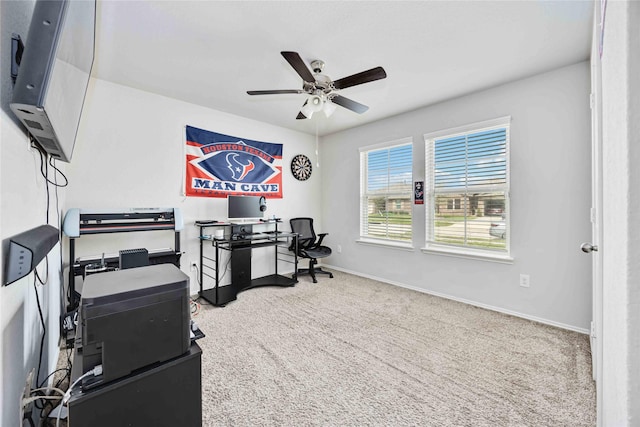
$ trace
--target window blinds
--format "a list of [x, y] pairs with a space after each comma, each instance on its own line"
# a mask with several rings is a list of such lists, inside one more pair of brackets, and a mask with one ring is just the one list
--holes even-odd
[[362, 237], [407, 241], [411, 241], [412, 191], [412, 146], [411, 139], [405, 139], [403, 144], [390, 146], [382, 148], [361, 149], [361, 213], [360, 220]]
[[466, 132], [444, 132], [432, 138], [425, 136], [426, 148], [426, 164], [427, 186], [429, 205], [427, 209], [427, 242], [477, 250], [508, 251], [507, 238], [509, 180], [508, 165], [508, 152], [509, 130], [508, 124], [467, 130]]

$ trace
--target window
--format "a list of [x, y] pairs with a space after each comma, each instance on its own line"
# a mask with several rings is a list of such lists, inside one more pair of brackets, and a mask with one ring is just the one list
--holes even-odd
[[509, 255], [509, 211], [509, 177], [508, 158], [510, 117], [491, 121], [425, 135], [426, 171], [427, 179], [426, 232], [427, 249], [450, 250], [457, 253], [486, 254]]
[[362, 238], [379, 239], [390, 241], [410, 242], [412, 238], [412, 138], [407, 138], [391, 142], [371, 147], [360, 148], [360, 171], [361, 175], [360, 206], [360, 234]]
[[461, 199], [448, 199], [447, 202], [447, 209], [452, 210], [459, 210], [461, 205], [460, 204]]

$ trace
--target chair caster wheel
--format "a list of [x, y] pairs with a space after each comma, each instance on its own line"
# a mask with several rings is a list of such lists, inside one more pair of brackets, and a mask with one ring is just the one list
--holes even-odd
[[332, 278], [333, 278], [333, 274], [329, 274], [329, 277]]

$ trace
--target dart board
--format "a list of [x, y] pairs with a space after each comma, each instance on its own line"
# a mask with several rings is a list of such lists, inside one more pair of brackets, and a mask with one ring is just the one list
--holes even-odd
[[311, 175], [312, 171], [312, 164], [308, 157], [304, 155], [300, 154], [294, 157], [291, 162], [291, 171], [293, 175], [296, 179], [300, 181], [304, 181], [308, 179]]

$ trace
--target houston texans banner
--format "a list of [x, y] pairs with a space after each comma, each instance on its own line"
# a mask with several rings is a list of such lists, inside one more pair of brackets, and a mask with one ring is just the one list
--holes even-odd
[[186, 125], [186, 171], [185, 194], [189, 196], [210, 197], [226, 197], [230, 194], [240, 194], [264, 196], [268, 198], [282, 198], [282, 144], [277, 144], [250, 140], [208, 131]]

